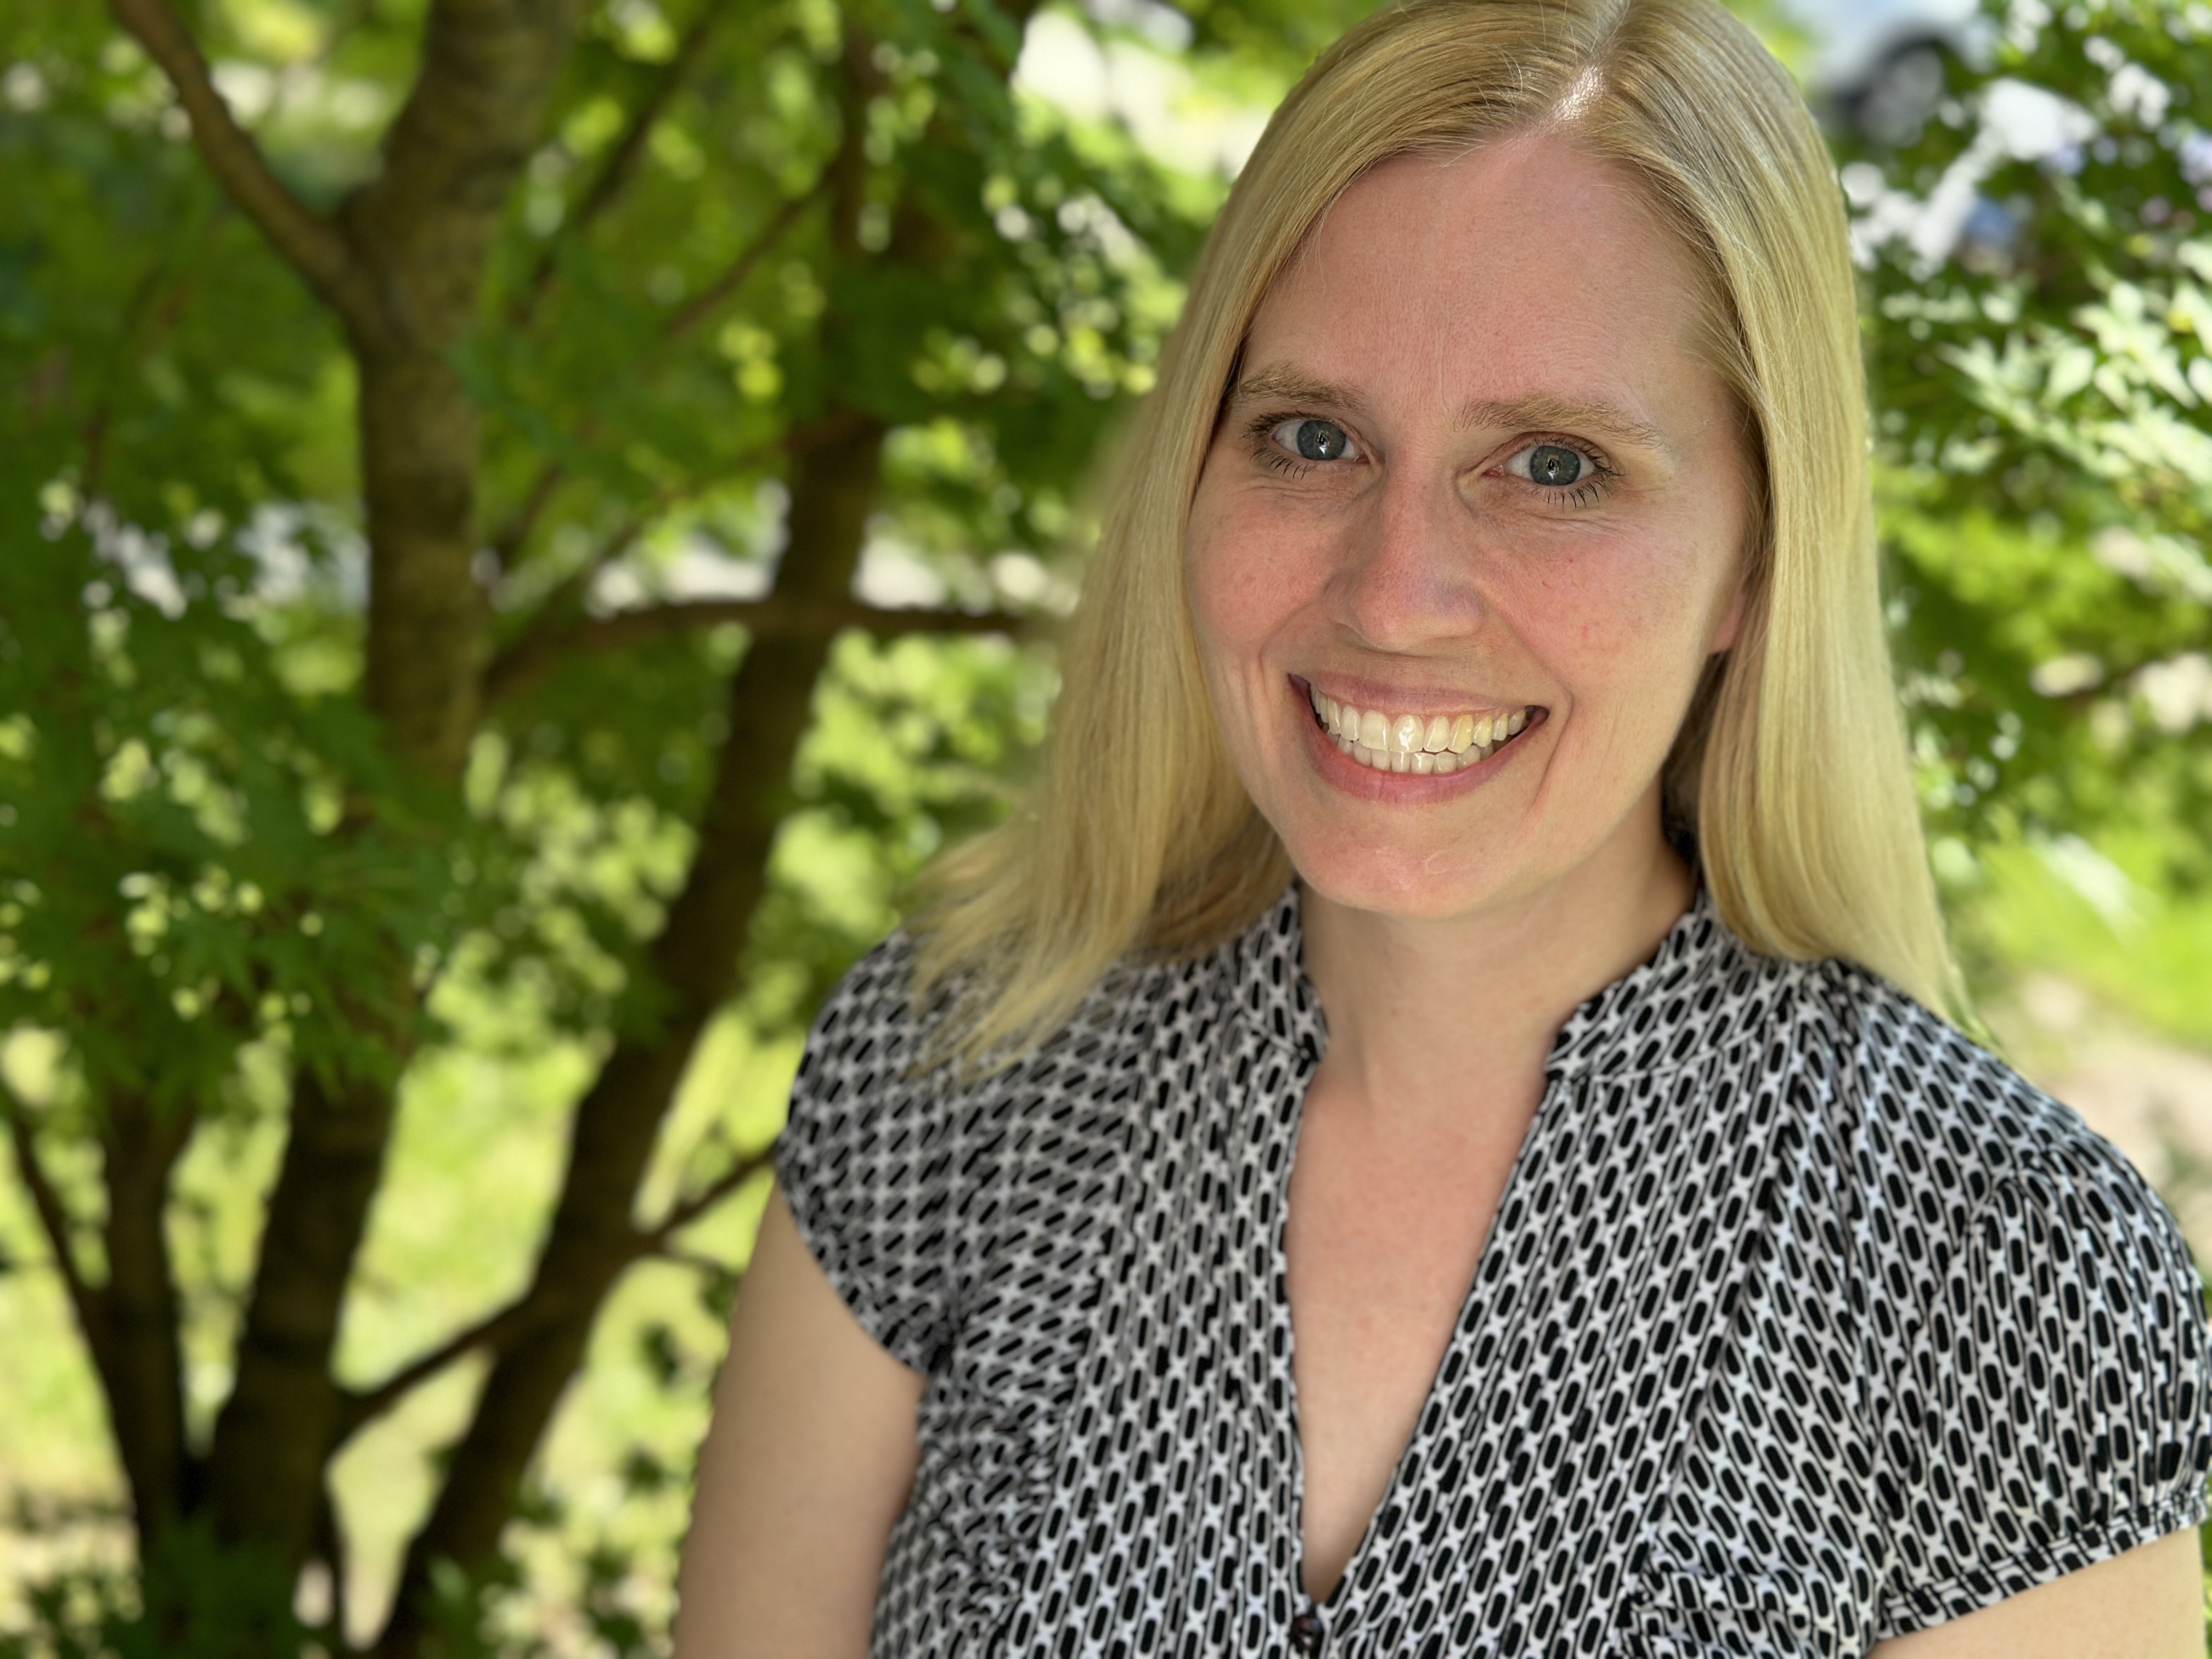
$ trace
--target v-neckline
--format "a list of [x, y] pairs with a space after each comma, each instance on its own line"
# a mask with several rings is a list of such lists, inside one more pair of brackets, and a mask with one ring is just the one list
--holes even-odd
[[[1565, 1020], [1547, 1055], [1544, 1087], [1507, 1175], [1451, 1328], [1407, 1440], [1337, 1581], [1326, 1597], [1311, 1597], [1304, 1584], [1304, 1449], [1298, 1416], [1295, 1365], [1296, 1334], [1289, 1298], [1286, 1238], [1291, 1185], [1304, 1123], [1305, 1097], [1327, 1044], [1327, 1024], [1301, 960], [1301, 896], [1295, 879], [1261, 925], [1273, 939], [1256, 954], [1268, 958], [1264, 974], [1247, 992], [1248, 1008], [1276, 1040], [1296, 1047], [1297, 1099], [1288, 1117], [1287, 1154], [1281, 1159], [1269, 1232], [1270, 1328], [1279, 1338], [1278, 1360], [1287, 1421], [1287, 1465], [1291, 1485], [1292, 1588], [1297, 1603], [1329, 1613], [1340, 1613], [1374, 1546], [1380, 1521], [1403, 1494], [1409, 1468], [1423, 1448], [1440, 1381], [1462, 1348], [1471, 1344], [1482, 1322], [1475, 1310], [1493, 1261], [1534, 1206], [1519, 1201], [1531, 1155], [1560, 1120], [1562, 1098], [1591, 1079], [1605, 1034], [1655, 975], [1696, 948], [1705, 933], [1711, 896], [1700, 880], [1688, 905], [1645, 959], [1586, 999]], [[1502, 1356], [1510, 1346], [1499, 1341], [1492, 1352]]]
[[[1282, 1161], [1270, 1234], [1271, 1317], [1279, 1335], [1281, 1378], [1287, 1415], [1295, 1590], [1300, 1606], [1339, 1612], [1348, 1590], [1374, 1545], [1379, 1522], [1401, 1494], [1409, 1468], [1423, 1444], [1440, 1383], [1455, 1353], [1470, 1342], [1480, 1321], [1476, 1307], [1492, 1258], [1530, 1206], [1516, 1203], [1530, 1155], [1558, 1116], [1557, 1103], [1573, 1081], [1574, 1069], [1547, 1068], [1545, 1085], [1500, 1191], [1468, 1283], [1410, 1431], [1356, 1546], [1327, 1596], [1314, 1597], [1305, 1583], [1306, 1540], [1304, 1523], [1306, 1462], [1296, 1382], [1296, 1330], [1288, 1290], [1287, 1230], [1290, 1188], [1304, 1125], [1306, 1093], [1319, 1066], [1319, 1054], [1307, 1054], [1299, 1066], [1299, 1098], [1290, 1117], [1287, 1155]], [[1504, 1354], [1507, 1344], [1495, 1344], [1493, 1352]]]

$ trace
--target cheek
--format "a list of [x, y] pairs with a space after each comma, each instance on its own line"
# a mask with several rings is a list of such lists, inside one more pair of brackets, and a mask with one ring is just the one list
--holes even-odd
[[1264, 629], [1265, 617], [1256, 614], [1264, 605], [1265, 595], [1249, 578], [1249, 562], [1236, 557], [1234, 550], [1217, 538], [1194, 546], [1188, 564], [1190, 601], [1200, 640], [1211, 651], [1231, 649]]
[[1235, 502], [1202, 487], [1191, 514], [1186, 538], [1186, 576], [1195, 627], [1212, 674], [1257, 666], [1251, 660], [1237, 660], [1281, 634], [1306, 602], [1311, 575], [1292, 544], [1236, 510]]
[[1583, 549], [1560, 551], [1524, 568], [1513, 580], [1518, 592], [1511, 605], [1528, 643], [1554, 666], [1566, 684], [1591, 696], [1645, 691], [1659, 701], [1650, 712], [1660, 714], [1668, 702], [1665, 682], [1693, 683], [1703, 665], [1720, 593], [1734, 569], [1734, 554], [1722, 525], [1682, 526], [1680, 533], [1626, 538]]

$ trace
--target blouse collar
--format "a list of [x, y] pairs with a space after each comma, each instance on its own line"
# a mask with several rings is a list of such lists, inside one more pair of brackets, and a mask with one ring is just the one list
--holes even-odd
[[[1576, 1007], [1554, 1038], [1546, 1068], [1548, 1074], [1585, 1073], [1595, 1076], [1663, 1067], [1679, 1058], [1676, 1040], [1704, 989], [1746, 963], [1747, 952], [1722, 921], [1702, 880], [1692, 902], [1647, 959]], [[1316, 1060], [1327, 1046], [1327, 1025], [1316, 994], [1302, 966], [1299, 887], [1295, 878], [1261, 916], [1226, 949], [1235, 1005], [1266, 1037]]]

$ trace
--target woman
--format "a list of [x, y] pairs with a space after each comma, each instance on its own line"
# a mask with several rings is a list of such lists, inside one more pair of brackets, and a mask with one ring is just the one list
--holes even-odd
[[683, 1656], [1054, 1654], [2176, 1656], [2202, 1651], [2193, 1528], [2203, 1516], [2211, 1365], [2194, 1273], [2168, 1215], [2116, 1152], [1942, 1021], [1952, 977], [1921, 850], [1880, 626], [1844, 218], [1823, 148], [1787, 77], [1711, 0], [1419, 0], [1373, 18], [1327, 55], [1275, 118], [1215, 231], [1091, 573], [1036, 809], [947, 867], [936, 908], [853, 973], [814, 1030], [702, 1462], [678, 1640]]

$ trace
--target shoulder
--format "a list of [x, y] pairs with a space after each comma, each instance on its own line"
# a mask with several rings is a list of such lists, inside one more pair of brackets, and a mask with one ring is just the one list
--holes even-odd
[[1894, 987], [1847, 963], [1764, 964], [1776, 1022], [1769, 1042], [1801, 1060], [1808, 1135], [1825, 1137], [1837, 1235], [1864, 1317], [1865, 1387], [1879, 1429], [1878, 1488], [1901, 1552], [1885, 1590], [1884, 1637], [1952, 1619], [2203, 1519], [2212, 1448], [2212, 1351], [2198, 1276], [2178, 1225], [2140, 1172], [2074, 1112]]
[[1747, 1023], [1742, 1086], [1795, 1092], [1781, 1118], [1811, 1153], [1798, 1167], [1831, 1191], [1820, 1201], [1851, 1238], [1882, 1320], [1943, 1339], [1957, 1315], [1972, 1308], [1985, 1329], [2017, 1326], [2016, 1355], [2048, 1347], [2085, 1388], [2118, 1367], [2151, 1364], [2142, 1343], [2159, 1346], [2158, 1364], [2191, 1387], [2174, 1398], [2185, 1414], [2212, 1408], [2197, 1378], [2212, 1382], [2202, 1284], [2184, 1237], [2164, 1201], [2128, 1158], [2074, 1111], [1902, 991], [1860, 967], [1837, 960], [1791, 963], [1739, 950], [1730, 983], [1765, 1018]]
[[1771, 972], [1796, 984], [1790, 1003], [1798, 1047], [1819, 1053], [1839, 1102], [1868, 1144], [1887, 1151], [1908, 1186], [1934, 1182], [1979, 1213], [1997, 1192], [2006, 1188], [2100, 1191], [2114, 1219], [2124, 1218], [2172, 1231], [2165, 1206], [2123, 1154], [2088, 1127], [2079, 1114], [2019, 1074], [2007, 1062], [1887, 981], [1851, 963], [1776, 963]]
[[1228, 1006], [1237, 966], [1234, 944], [1194, 960], [1169, 963], [1123, 962], [1101, 977], [1065, 1024], [1035, 1046], [994, 1063], [968, 1066], [955, 1051], [965, 1006], [956, 986], [916, 1000], [917, 944], [904, 932], [895, 933], [854, 966], [822, 1006], [805, 1042], [777, 1164], [788, 1186], [835, 1187], [841, 1200], [856, 1202], [936, 1170], [963, 1146], [984, 1146], [988, 1154], [959, 1160], [968, 1183], [988, 1179], [1042, 1138], [1065, 1157], [1095, 1162], [1130, 1118], [1135, 1101], [1154, 1080], [1180, 1075], [1205, 1047]]
[[1121, 963], [1103, 975], [1064, 1025], [1037, 1044], [1007, 1060], [965, 1069], [952, 1054], [962, 1006], [957, 988], [920, 1003], [915, 994], [917, 945], [904, 931], [894, 933], [854, 967], [823, 1005], [809, 1032], [793, 1086], [793, 1103], [908, 1114], [930, 1109], [999, 1109], [1042, 1090], [1107, 1085], [1113, 1073], [1153, 1051], [1172, 1054], [1217, 1014], [1225, 992], [1224, 951], [1177, 963]]
[[929, 1030], [915, 1013], [913, 997], [915, 952], [912, 940], [902, 931], [890, 937], [855, 963], [821, 1006], [807, 1036], [793, 1087], [810, 1095], [835, 1097], [883, 1079], [902, 1076], [914, 1070], [923, 1057]]
[[914, 998], [914, 941], [902, 933], [894, 934], [854, 964], [819, 1009], [805, 1039], [792, 1087], [787, 1121], [777, 1149], [778, 1172], [794, 1205], [842, 1200], [860, 1188], [875, 1183], [909, 1184], [927, 1174], [929, 1152], [940, 1150], [950, 1092], [933, 1048], [940, 1032]]
[[1978, 1207], [1997, 1183], [2057, 1169], [2100, 1179], [2117, 1175], [2149, 1195], [2124, 1159], [2074, 1113], [1942, 1018], [1879, 975], [1841, 959], [1794, 960], [1758, 954], [1710, 915], [1705, 937], [1672, 976], [1653, 988], [1644, 1053], [1679, 1063], [1701, 1054], [1735, 1090], [1792, 1097], [1785, 1116], [1802, 1131], [1840, 1136], [1839, 1152], [1901, 1156], [1908, 1185], [1927, 1178], [1944, 1188], [1946, 1208]]
[[915, 941], [900, 933], [858, 963], [823, 1006], [807, 1036], [775, 1156], [778, 1181], [803, 1239], [865, 1329], [910, 1369], [935, 1370], [976, 1279], [996, 1258], [1030, 1249], [1025, 1217], [1043, 1213], [1079, 1232], [1103, 1218], [1150, 1081], [1200, 1044], [1197, 1034], [1223, 999], [1218, 962], [1124, 967], [1104, 977], [1061, 1030], [1005, 1065], [966, 1069], [952, 1054], [960, 1006], [957, 994], [916, 1000]]

